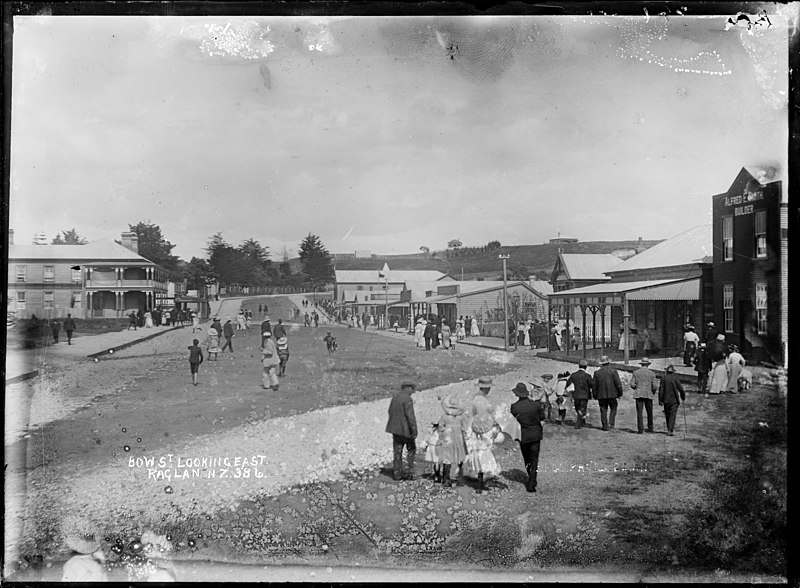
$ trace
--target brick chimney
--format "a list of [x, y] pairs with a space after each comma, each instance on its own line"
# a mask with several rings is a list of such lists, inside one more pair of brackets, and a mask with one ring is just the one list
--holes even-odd
[[638, 242], [636, 246], [635, 245], [635, 250], [636, 254], [642, 253], [646, 249], [643, 244], [642, 239], [642, 237], [638, 237]]
[[131, 232], [122, 232], [121, 235], [121, 242], [122, 246], [123, 246], [137, 254], [138, 254], [138, 237], [135, 233]]
[[14, 244], [14, 229], [9, 229], [9, 246], [13, 246]]

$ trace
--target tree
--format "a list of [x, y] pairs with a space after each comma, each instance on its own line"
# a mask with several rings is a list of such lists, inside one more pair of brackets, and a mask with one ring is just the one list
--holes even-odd
[[172, 280], [183, 278], [181, 277], [178, 263], [180, 258], [170, 253], [175, 246], [171, 244], [163, 235], [159, 226], [148, 222], [140, 222], [134, 225], [129, 225], [129, 230], [137, 235], [138, 239], [138, 254], [167, 270]]
[[56, 245], [83, 245], [87, 243], [87, 240], [78, 235], [74, 227], [66, 231], [62, 231], [52, 239], [51, 244]]
[[496, 240], [495, 240], [488, 242], [486, 248], [491, 251], [492, 250], [497, 249], [501, 247], [501, 243]]
[[308, 280], [314, 287], [332, 282], [335, 278], [335, 276], [329, 252], [322, 244], [318, 237], [309, 233], [307, 237], [301, 242], [298, 255], [301, 261], [303, 268], [303, 272]]
[[204, 285], [212, 280], [211, 269], [207, 261], [198, 257], [193, 257], [186, 265], [184, 269], [188, 285], [190, 289], [194, 289], [202, 293]]
[[519, 261], [511, 260], [507, 266], [507, 274], [509, 279], [516, 280], [526, 280], [529, 278], [530, 274], [528, 267], [523, 263]]

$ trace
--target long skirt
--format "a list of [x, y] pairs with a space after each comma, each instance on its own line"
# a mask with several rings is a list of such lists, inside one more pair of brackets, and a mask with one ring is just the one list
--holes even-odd
[[685, 366], [691, 366], [693, 362], [693, 359], [696, 353], [696, 344], [692, 341], [686, 341], [685, 348], [683, 356], [683, 362]]
[[475, 337], [480, 336], [480, 329], [478, 324], [476, 321], [472, 321], [471, 328], [471, 336]]
[[482, 473], [486, 476], [495, 476], [499, 474], [501, 470], [492, 452], [492, 440], [484, 437], [483, 435], [476, 435], [471, 431], [466, 441], [466, 445], [468, 453], [464, 461], [463, 472], [465, 476], [472, 477], [477, 477], [478, 473]]
[[431, 434], [427, 442], [427, 446], [424, 459], [435, 464], [440, 464], [442, 460], [440, 453], [440, 435], [437, 428]]
[[724, 359], [717, 362], [712, 369], [709, 390], [709, 394], [719, 394], [727, 389], [728, 383], [728, 369]]
[[728, 380], [726, 388], [726, 391], [733, 392], [738, 392], [739, 384], [739, 378], [741, 374], [742, 368], [741, 363], [736, 362], [729, 364]]

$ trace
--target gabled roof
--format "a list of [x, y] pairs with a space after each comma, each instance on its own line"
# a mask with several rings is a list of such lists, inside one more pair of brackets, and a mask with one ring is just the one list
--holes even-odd
[[[436, 281], [444, 279], [453, 279], [438, 270], [391, 270], [387, 271], [388, 281], [392, 283], [415, 281]], [[379, 277], [380, 270], [335, 270], [336, 283], [382, 283], [384, 278]]]
[[[475, 295], [489, 291], [500, 290], [503, 288], [503, 281], [472, 281], [470, 282], [459, 282], [460, 285], [468, 284], [466, 289], [462, 287], [459, 295], [454, 294], [438, 295], [434, 295], [423, 300], [429, 303], [455, 303], [458, 297], [463, 298], [466, 296]], [[533, 289], [527, 281], [508, 281], [506, 286], [507, 288], [518, 287], [522, 287], [537, 295], [543, 295]]]
[[82, 245], [12, 245], [9, 249], [9, 260], [18, 259], [47, 260], [57, 260], [76, 263], [86, 261], [116, 261], [154, 263], [110, 239], [101, 239]]
[[712, 224], [707, 224], [694, 227], [682, 233], [664, 241], [642, 252], [615, 266], [605, 273], [611, 277], [620, 272], [658, 268], [682, 266], [710, 262], [713, 256]]
[[604, 273], [623, 262], [621, 259], [611, 254], [571, 254], [559, 253], [559, 258], [561, 265], [569, 280], [589, 280], [604, 281], [609, 279]]
[[544, 295], [548, 295], [554, 292], [553, 287], [551, 283], [547, 281], [535, 279], [529, 280], [530, 284], [533, 288], [539, 292]]

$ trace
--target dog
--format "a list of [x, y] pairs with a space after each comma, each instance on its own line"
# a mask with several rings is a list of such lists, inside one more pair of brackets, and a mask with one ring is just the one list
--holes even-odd
[[741, 372], [738, 379], [738, 386], [739, 390], [744, 391], [749, 391], [752, 385], [752, 373], [745, 368]]

